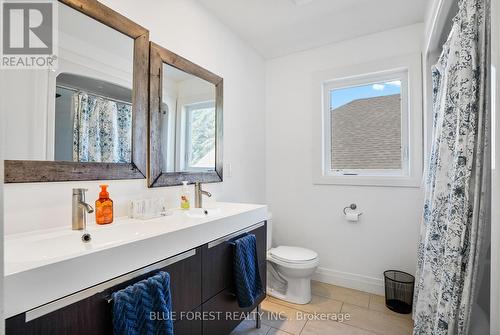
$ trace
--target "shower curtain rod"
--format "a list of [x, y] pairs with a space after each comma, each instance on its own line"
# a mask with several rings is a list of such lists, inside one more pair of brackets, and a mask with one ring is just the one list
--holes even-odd
[[65, 85], [57, 84], [56, 83], [56, 87], [65, 89], [70, 90], [76, 92], [80, 91], [83, 92], [87, 93], [91, 95], [116, 102], [125, 104], [129, 105], [133, 105], [132, 104], [131, 102], [118, 99], [104, 96], [87, 90], [85, 90], [78, 88]]

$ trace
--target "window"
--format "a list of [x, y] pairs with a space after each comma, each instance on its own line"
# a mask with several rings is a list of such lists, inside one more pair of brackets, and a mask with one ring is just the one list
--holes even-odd
[[399, 73], [390, 75], [385, 78], [363, 78], [355, 80], [343, 80], [329, 83], [324, 86], [325, 105], [325, 133], [329, 134], [325, 144], [326, 153], [325, 172], [329, 175], [389, 175], [400, 176], [408, 174], [408, 153], [407, 100], [407, 73]]
[[314, 182], [319, 184], [369, 185], [380, 186], [419, 186], [422, 170], [422, 114], [420, 57], [415, 55], [386, 61], [318, 73], [315, 75], [314, 88], [316, 96], [321, 96], [321, 105], [317, 105], [322, 117], [314, 120], [314, 135], [320, 142], [312, 149], [315, 153]]
[[216, 122], [215, 117], [215, 106], [214, 102], [206, 102], [202, 103], [197, 103], [184, 106], [184, 147], [184, 165], [183, 169], [189, 171], [203, 171], [215, 169], [215, 126]]

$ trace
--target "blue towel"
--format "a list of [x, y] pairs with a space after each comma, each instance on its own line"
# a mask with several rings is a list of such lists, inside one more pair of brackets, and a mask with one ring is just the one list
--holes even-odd
[[173, 335], [173, 322], [171, 316], [170, 278], [168, 273], [164, 272], [161, 272], [149, 278], [145, 279], [112, 294], [113, 303], [113, 330], [115, 335]]
[[244, 308], [254, 305], [255, 301], [263, 292], [262, 284], [260, 276], [258, 263], [256, 243], [256, 238], [254, 234], [249, 234], [234, 241], [233, 242], [234, 247], [233, 262], [233, 268], [236, 292], [239, 307]]

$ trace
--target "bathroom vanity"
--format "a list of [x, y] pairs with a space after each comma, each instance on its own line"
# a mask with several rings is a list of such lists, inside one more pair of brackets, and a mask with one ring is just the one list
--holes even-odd
[[[219, 210], [206, 217], [193, 217], [182, 211], [175, 211], [173, 215], [146, 221], [127, 219], [119, 220], [113, 225], [101, 227], [95, 226], [89, 227], [89, 232], [93, 237], [91, 242], [84, 243], [77, 239], [81, 233], [68, 229], [7, 236], [5, 243], [6, 258], [5, 297], [7, 334], [112, 334], [112, 304], [111, 293], [150, 276], [158, 271], [169, 272], [175, 335], [190, 334], [220, 335], [228, 334], [265, 298], [264, 293], [251, 308], [239, 309], [234, 290], [232, 271], [232, 248], [230, 241], [246, 233], [256, 234], [260, 275], [264, 286], [266, 282], [266, 230], [267, 206], [242, 204], [216, 203]], [[153, 315], [158, 318], [166, 316]]]

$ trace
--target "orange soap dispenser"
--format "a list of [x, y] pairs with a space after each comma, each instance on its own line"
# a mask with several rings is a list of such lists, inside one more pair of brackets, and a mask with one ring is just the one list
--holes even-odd
[[101, 225], [105, 224], [109, 224], [113, 222], [113, 201], [110, 199], [108, 191], [107, 192], [108, 185], [102, 184], [104, 185], [100, 185], [101, 191], [98, 198], [95, 203], [95, 207], [96, 223]]

